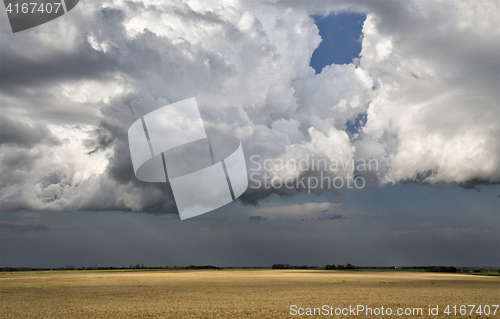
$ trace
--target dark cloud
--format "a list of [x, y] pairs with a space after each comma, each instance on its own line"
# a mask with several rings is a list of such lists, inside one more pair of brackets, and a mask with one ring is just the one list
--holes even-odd
[[[23, 186], [31, 183], [30, 173], [37, 168], [36, 163], [44, 157], [43, 152], [36, 149], [15, 148], [6, 146], [2, 146], [0, 150], [2, 154], [0, 169], [0, 191], [9, 193], [9, 196], [2, 197], [2, 202], [0, 206], [0, 210], [3, 211], [9, 206], [5, 201], [7, 197], [14, 197], [18, 195]], [[15, 201], [22, 205], [24, 199], [18, 197]], [[12, 191], [13, 187], [19, 191], [10, 192], [6, 191], [9, 187]]]
[[0, 116], [0, 144], [14, 145], [23, 148], [32, 148], [37, 145], [42, 143], [50, 145], [59, 145], [60, 143], [59, 139], [51, 133], [51, 132], [44, 124], [36, 124], [32, 126], [26, 123], [1, 115]]
[[473, 189], [479, 191], [480, 191], [478, 187], [478, 186], [485, 185], [499, 185], [500, 183], [500, 182], [492, 182], [485, 180], [477, 179], [473, 179], [466, 182], [457, 184], [464, 189]]
[[[380, 164], [380, 170], [369, 172], [349, 172], [365, 178], [367, 186], [404, 181], [434, 184], [461, 182], [465, 189], [485, 181], [496, 182], [495, 159], [492, 148], [498, 140], [497, 127], [488, 122], [498, 114], [481, 105], [495, 106], [498, 99], [489, 93], [498, 86], [497, 42], [465, 30], [461, 39], [453, 15], [448, 22], [437, 19], [448, 7], [385, 2], [341, 1], [333, 3], [300, 1], [237, 3], [231, 12], [215, 7], [191, 7], [184, 3], [148, 5], [142, 2], [127, 2], [118, 4], [82, 3], [71, 14], [44, 26], [49, 31], [42, 37], [32, 30], [19, 37], [2, 35], [0, 78], [0, 101], [9, 117], [1, 118], [2, 168], [2, 209], [23, 210], [116, 210], [161, 213], [177, 212], [169, 184], [142, 183], [134, 177], [127, 138], [127, 128], [139, 117], [161, 106], [196, 95], [208, 134], [230, 134], [240, 138], [247, 158], [257, 153], [264, 159], [300, 159], [309, 154], [328, 159], [337, 157], [341, 160], [376, 157]], [[357, 64], [328, 66], [318, 75], [311, 74], [310, 57], [320, 40], [311, 14], [325, 15], [344, 10], [368, 13], [362, 54]], [[338, 194], [336, 189], [314, 188], [310, 191], [307, 186], [249, 189], [238, 199], [245, 204], [255, 205], [273, 195], [293, 197], [302, 192]], [[423, 105], [441, 94], [474, 90], [484, 85], [488, 92], [481, 101], [474, 96], [449, 117], [450, 111], [439, 105], [455, 105], [452, 100], [430, 108], [413, 109], [415, 105]], [[34, 122], [76, 126], [54, 136], [44, 124], [29, 125], [19, 121], [19, 110]], [[402, 83], [399, 94], [410, 102], [400, 103], [384, 90], [393, 83]], [[449, 146], [465, 140], [464, 154], [427, 141], [441, 141]], [[107, 167], [95, 173], [79, 161]], [[320, 177], [318, 172], [306, 171], [294, 178]], [[475, 170], [469, 170], [469, 159], [481, 158]], [[438, 37], [434, 31], [444, 23], [443, 34]], [[289, 176], [285, 172], [271, 171], [271, 176]], [[74, 137], [60, 136], [77, 131], [85, 132]], [[461, 134], [466, 125], [472, 127], [462, 139]], [[73, 31], [65, 33], [58, 30], [62, 25]], [[474, 19], [466, 23], [484, 27]], [[455, 70], [448, 78], [442, 70]], [[423, 145], [429, 149], [421, 150], [413, 145]], [[472, 38], [474, 45], [463, 47]], [[490, 136], [483, 131], [490, 125]], [[426, 139], [431, 130], [435, 138]], [[476, 100], [482, 108], [474, 109]], [[474, 119], [467, 124], [462, 118]]]
[[259, 188], [253, 188], [249, 187], [238, 199], [240, 201], [245, 205], [258, 205], [259, 201], [268, 198], [273, 195], [277, 195], [283, 197], [293, 197], [298, 194], [298, 190], [294, 188], [292, 189], [288, 189], [284, 187], [278, 188], [269, 188], [267, 189], [263, 187]]
[[99, 51], [94, 50], [87, 41], [79, 38], [77, 47], [74, 52], [52, 55], [44, 59], [40, 59], [34, 60], [20, 55], [8, 49], [0, 50], [0, 58], [3, 62], [0, 66], [0, 90], [2, 94], [13, 95], [17, 93], [21, 95], [26, 94], [23, 88], [49, 87], [59, 82], [68, 81], [90, 79], [97, 79], [106, 80], [112, 72], [117, 70], [117, 62], [111, 54], [105, 54]]
[[[345, 217], [341, 214], [329, 214], [321, 217], [317, 217], [316, 220], [338, 220], [347, 218]], [[322, 213], [325, 212], [325, 211], [322, 211]], [[328, 211], [328, 210], [326, 211], [327, 213]]]
[[325, 218], [328, 220], [334, 220], [346, 218], [342, 216], [344, 215], [339, 215], [331, 214], [333, 215], [329, 215]]

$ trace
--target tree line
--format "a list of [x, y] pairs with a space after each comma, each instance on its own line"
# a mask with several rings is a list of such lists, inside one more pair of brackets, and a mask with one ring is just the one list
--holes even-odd
[[349, 263], [348, 262], [345, 266], [340, 264], [336, 266], [333, 264], [329, 264], [325, 266], [325, 270], [352, 270], [356, 269], [355, 266]]
[[[78, 268], [72, 265], [56, 268], [43, 268], [21, 267], [0, 267], [0, 272], [36, 271], [57, 270], [126, 270], [145, 269], [143, 270], [184, 269], [232, 269], [265, 268], [267, 267], [219, 267], [211, 265], [191, 265], [184, 267], [172, 266], [174, 267], [157, 267], [148, 267], [143, 264], [130, 265], [129, 267], [104, 267], [96, 265], [92, 266]], [[451, 266], [420, 266], [418, 267], [358, 267], [358, 269], [420, 269], [430, 272], [451, 273], [496, 273], [500, 274], [500, 269], [496, 267], [480, 267], [482, 268], [468, 267], [458, 268]], [[320, 269], [320, 266], [309, 266], [305, 265], [301, 266], [295, 266], [288, 264], [273, 264], [271, 269]], [[324, 267], [325, 270], [353, 270], [357, 269], [353, 264], [348, 263], [345, 265], [341, 265], [329, 264]]]
[[[302, 269], [321, 268], [317, 266], [306, 266], [308, 265], [300, 266], [293, 266], [289, 264], [273, 264], [271, 269]], [[343, 270], [352, 270], [356, 269], [354, 265], [349, 263], [345, 264], [347, 265], [337, 265], [337, 266], [333, 264], [331, 265], [329, 264], [324, 267], [327, 270], [336, 270], [334, 269]]]

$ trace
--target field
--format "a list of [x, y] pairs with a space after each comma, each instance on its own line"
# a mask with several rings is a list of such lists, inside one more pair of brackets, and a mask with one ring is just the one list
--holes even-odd
[[[429, 305], [438, 307], [439, 315], [433, 318], [469, 318], [470, 306], [466, 316], [454, 316], [452, 307], [450, 316], [443, 313], [447, 305], [477, 305], [470, 318], [480, 317], [475, 312], [478, 305], [498, 305], [500, 300], [500, 277], [410, 272], [332, 271], [308, 270], [168, 270], [131, 272], [117, 271], [68, 271], [9, 273], [0, 274], [0, 318], [248, 318], [275, 318], [320, 317], [318, 309], [315, 316], [290, 315], [290, 305], [296, 305], [296, 310], [302, 307], [305, 315], [308, 308], [320, 308], [324, 305], [332, 306], [333, 316], [328, 317], [347, 318], [355, 317], [368, 318], [428, 317]], [[373, 309], [383, 306], [385, 311], [389, 308], [394, 312], [392, 316], [370, 316], [363, 312], [356, 316], [351, 314], [335, 316], [335, 308], [356, 308], [357, 305], [367, 305]], [[396, 316], [397, 308], [406, 309], [423, 308], [423, 316]], [[500, 318], [500, 309], [493, 315], [493, 306], [489, 315], [480, 318]]]

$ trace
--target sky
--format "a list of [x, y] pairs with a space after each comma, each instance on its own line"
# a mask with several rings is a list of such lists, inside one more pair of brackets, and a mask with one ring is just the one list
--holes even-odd
[[[13, 34], [4, 10], [0, 17], [0, 267], [128, 266], [136, 263], [153, 266], [213, 265], [227, 267], [271, 266], [276, 263], [299, 265], [354, 264], [358, 266], [419, 266], [423, 265], [500, 266], [500, 106], [500, 51], [499, 4], [495, 1], [432, 2], [420, 1], [222, 1], [80, 1], [73, 10], [49, 23]], [[207, 135], [230, 134], [239, 138], [245, 155], [250, 187], [239, 199], [204, 215], [181, 221], [169, 183], [143, 183], [134, 176], [126, 132], [139, 115], [195, 96]], [[343, 183], [320, 187], [317, 182], [328, 179]], [[305, 168], [285, 164], [303, 161]], [[329, 168], [318, 169], [321, 159]], [[291, 180], [291, 188], [278, 181]]]
[[321, 73], [322, 69], [327, 66], [333, 64], [348, 64], [353, 62], [353, 58], [359, 58], [359, 54], [361, 50], [362, 32], [363, 23], [366, 19], [366, 14], [362, 13], [348, 12], [332, 13], [324, 17], [323, 15], [312, 16], [317, 27], [322, 40], [320, 44], [315, 50], [311, 58], [310, 66], [314, 68], [317, 74]]

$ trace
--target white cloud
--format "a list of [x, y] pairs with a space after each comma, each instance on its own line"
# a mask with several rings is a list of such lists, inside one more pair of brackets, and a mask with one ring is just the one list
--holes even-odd
[[272, 203], [264, 204], [260, 207], [251, 210], [251, 214], [258, 215], [270, 219], [308, 219], [322, 217], [326, 215], [337, 213], [340, 211], [340, 206], [327, 202], [316, 203], [310, 202], [311, 203], [280, 204]]
[[[114, 1], [82, 3], [68, 15], [20, 35], [2, 34], [2, 53], [12, 65], [26, 66], [27, 74], [18, 68], [8, 69], [1, 74], [7, 84], [0, 92], [3, 115], [27, 122], [43, 122], [66, 143], [59, 145], [39, 145], [28, 150], [2, 145], [4, 176], [11, 176], [5, 159], [23, 156], [30, 159], [20, 177], [1, 187], [0, 196], [3, 210], [27, 209], [40, 210], [112, 209], [161, 211], [172, 207], [158, 186], [141, 184], [133, 179], [125, 131], [137, 116], [168, 103], [196, 96], [209, 134], [231, 133], [242, 140], [247, 158], [256, 154], [265, 159], [300, 159], [309, 154], [346, 161], [358, 158], [377, 158], [380, 162], [379, 182], [385, 183], [416, 179], [428, 182], [462, 183], [470, 181], [499, 182], [499, 56], [498, 4], [494, 2], [396, 2], [388, 6], [379, 2], [352, 4], [316, 2], [249, 2], [235, 1], [154, 1], [134, 2]], [[311, 15], [347, 9], [369, 13], [364, 25], [361, 57], [355, 64], [326, 66], [317, 76], [309, 64], [311, 56], [321, 40]], [[347, 136], [345, 122], [367, 112], [367, 123], [358, 136]], [[100, 131], [92, 145], [86, 142], [89, 126]], [[101, 125], [96, 127], [96, 109], [101, 109]], [[293, 171], [275, 171], [275, 176], [290, 176]], [[47, 178], [43, 188], [39, 179], [55, 173], [56, 179]], [[69, 124], [85, 129], [71, 130]], [[269, 192], [254, 196], [269, 196]], [[86, 154], [95, 149], [92, 156]]]
[[[476, 18], [461, 12], [472, 9], [459, 4], [451, 8], [449, 2], [431, 7], [421, 7], [413, 12], [412, 19], [423, 24], [435, 25], [438, 31], [422, 34], [422, 29], [400, 31], [394, 30], [393, 34], [383, 34], [377, 29], [382, 20], [372, 15], [368, 16], [363, 29], [364, 35], [360, 66], [368, 71], [377, 84], [376, 96], [368, 107], [368, 121], [363, 131], [366, 142], [371, 145], [370, 139], [376, 141], [384, 151], [381, 155], [388, 167], [381, 179], [383, 183], [417, 179], [431, 183], [463, 183], [475, 179], [487, 182], [500, 182], [499, 140], [499, 107], [498, 89], [499, 77], [498, 51], [493, 48], [493, 43], [499, 44], [498, 29], [498, 7], [488, 13], [483, 7], [485, 1], [477, 8], [481, 14]], [[444, 8], [451, 9], [451, 16], [445, 20], [440, 18]], [[473, 50], [465, 43], [473, 43], [477, 46]], [[467, 22], [457, 23], [465, 14]], [[496, 59], [491, 61], [481, 60], [486, 56]], [[488, 28], [484, 20], [491, 22]], [[485, 70], [487, 64], [492, 70]]]

